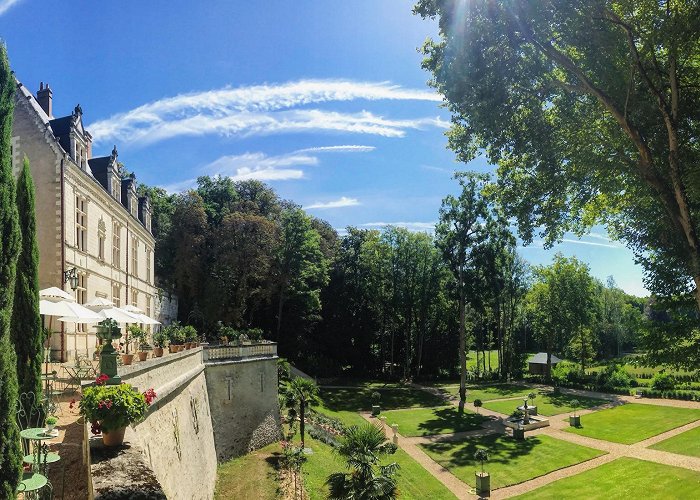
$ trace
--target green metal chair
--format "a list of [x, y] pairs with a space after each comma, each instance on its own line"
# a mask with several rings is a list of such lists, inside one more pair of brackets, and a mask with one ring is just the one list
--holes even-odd
[[[31, 471], [25, 473], [19, 487], [27, 499], [36, 499], [53, 498], [53, 487], [48, 479], [48, 468], [50, 464], [58, 462], [60, 458], [59, 454], [49, 451], [48, 446], [29, 438], [22, 437], [21, 442], [24, 463], [31, 466]], [[19, 394], [16, 418], [20, 432], [43, 428], [46, 415], [50, 414], [51, 405], [48, 400], [31, 392]]]

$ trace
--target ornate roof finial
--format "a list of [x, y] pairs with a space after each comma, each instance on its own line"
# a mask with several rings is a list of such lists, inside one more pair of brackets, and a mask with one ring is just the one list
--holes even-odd
[[114, 146], [111, 154], [112, 158], [116, 159], [118, 155], [117, 148], [115, 144]]
[[73, 115], [76, 116], [82, 116], [83, 112], [81, 107], [80, 104], [77, 104], [74, 109]]

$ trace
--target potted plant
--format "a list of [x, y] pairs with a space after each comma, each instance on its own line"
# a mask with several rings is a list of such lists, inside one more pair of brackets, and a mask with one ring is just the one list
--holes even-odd
[[528, 398], [530, 402], [529, 413], [531, 415], [537, 415], [537, 408], [534, 404], [534, 401], [536, 397], [536, 392], [532, 392], [528, 394]]
[[380, 413], [380, 407], [379, 402], [380, 404], [381, 395], [379, 392], [375, 391], [371, 394], [372, 404], [372, 416], [377, 417]]
[[143, 419], [152, 401], [156, 396], [152, 388], [144, 393], [137, 392], [131, 385], [125, 383], [117, 385], [104, 385], [109, 376], [102, 374], [96, 380], [94, 385], [83, 388], [83, 392], [79, 405], [80, 413], [86, 420], [91, 422], [93, 435], [102, 433], [103, 443], [107, 446], [117, 446], [122, 444], [126, 426], [139, 421]]
[[150, 347], [147, 343], [147, 332], [141, 328], [136, 325], [131, 325], [128, 329], [132, 338], [137, 341], [139, 349], [137, 353], [139, 361], [145, 361], [148, 354], [146, 350]]
[[193, 348], [195, 343], [197, 339], [197, 332], [195, 328], [190, 325], [182, 327], [181, 331], [182, 331], [183, 340], [185, 343], [185, 349], [189, 349]]
[[167, 326], [165, 330], [167, 333], [169, 342], [170, 352], [175, 353], [180, 351], [182, 347], [182, 343], [184, 342], [184, 334], [180, 325], [179, 322], [173, 322], [172, 324]]
[[580, 427], [580, 415], [577, 415], [576, 412], [577, 408], [580, 406], [580, 402], [576, 399], [575, 399], [570, 402], [573, 411], [569, 418], [569, 422], [570, 426], [575, 427]]
[[475, 460], [481, 463], [481, 472], [475, 472], [476, 480], [476, 493], [480, 496], [490, 496], [490, 474], [484, 471], [484, 462], [488, 461], [489, 458], [487, 450], [483, 449], [478, 449], [473, 456]]
[[477, 411], [478, 414], [479, 412], [479, 408], [482, 407], [483, 404], [481, 400], [480, 399], [476, 399], [472, 402], [475, 407]]
[[156, 357], [163, 357], [163, 350], [165, 347], [168, 340], [167, 333], [161, 329], [153, 334], [153, 340], [154, 344], [153, 355]]
[[47, 417], [45, 421], [46, 427], [46, 433], [50, 435], [53, 431], [56, 424], [58, 420], [55, 416], [52, 415]]
[[132, 340], [130, 327], [125, 330], [124, 336], [125, 352], [121, 355], [122, 363], [125, 365], [132, 365], [134, 355], [129, 353], [129, 346]]

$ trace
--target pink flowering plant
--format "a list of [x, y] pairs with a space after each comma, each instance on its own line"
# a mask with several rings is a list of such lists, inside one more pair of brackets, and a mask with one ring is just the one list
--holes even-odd
[[95, 385], [84, 387], [82, 397], [78, 404], [80, 412], [92, 425], [92, 433], [97, 434], [103, 431], [109, 432], [142, 420], [146, 413], [149, 406], [156, 397], [156, 393], [152, 388], [143, 393], [138, 392], [129, 385], [125, 383], [118, 385], [105, 385], [105, 381], [109, 378], [105, 375], [102, 375], [95, 380]]

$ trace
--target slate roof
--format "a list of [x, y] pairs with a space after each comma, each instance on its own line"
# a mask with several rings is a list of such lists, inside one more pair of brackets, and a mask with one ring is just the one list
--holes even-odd
[[[547, 364], [547, 353], [541, 352], [536, 354], [528, 360], [528, 363], [541, 364]], [[561, 359], [552, 354], [551, 359], [552, 364], [556, 364], [562, 361]]]

